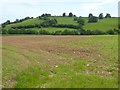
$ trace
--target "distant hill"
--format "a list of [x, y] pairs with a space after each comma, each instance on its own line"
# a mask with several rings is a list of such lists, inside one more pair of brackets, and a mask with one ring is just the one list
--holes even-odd
[[[38, 31], [42, 29], [43, 30], [45, 30], [49, 32], [61, 31], [68, 30], [74, 30], [77, 28], [71, 28], [67, 27], [63, 28], [57, 27], [50, 27], [52, 26], [46, 27], [37, 27], [27, 28], [27, 26], [33, 26], [37, 25], [36, 26], [41, 24], [41, 23], [45, 21], [46, 20], [41, 19], [37, 17], [35, 18], [31, 18], [18, 23], [9, 24], [4, 27], [4, 29], [10, 29], [14, 27], [25, 27], [25, 29], [38, 30]], [[116, 17], [108, 18], [98, 19], [98, 22], [94, 23], [88, 23], [88, 17], [81, 17], [83, 20], [84, 18], [85, 24], [82, 28], [86, 30], [94, 31], [95, 30], [106, 31], [116, 29], [118, 29], [118, 18]], [[72, 25], [76, 26], [80, 25], [74, 20], [74, 17], [69, 17], [55, 16], [51, 16], [47, 18], [52, 19], [53, 19], [53, 18], [57, 20], [57, 24], [55, 25]]]

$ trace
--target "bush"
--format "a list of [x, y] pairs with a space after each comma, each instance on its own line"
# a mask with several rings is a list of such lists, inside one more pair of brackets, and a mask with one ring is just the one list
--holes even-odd
[[52, 34], [55, 35], [61, 35], [62, 33], [62, 31], [56, 31]]
[[62, 33], [62, 35], [79, 35], [79, 32], [76, 30], [64, 30]]
[[101, 35], [106, 34], [106, 33], [100, 30], [96, 30], [92, 31], [93, 30], [86, 30], [82, 29], [77, 31], [81, 32], [80, 33], [80, 35]]
[[74, 21], [77, 21], [78, 19], [78, 17], [74, 17]]
[[98, 18], [94, 16], [92, 16], [91, 18], [90, 16], [88, 23], [94, 22], [98, 22]]
[[119, 34], [119, 30], [113, 29], [115, 30], [109, 30], [108, 29], [107, 34], [115, 35], [113, 34]]
[[78, 24], [79, 22], [79, 25], [84, 25], [85, 23], [84, 19], [80, 18], [78, 18], [77, 21]]
[[47, 35], [51, 35], [49, 34], [51, 33], [45, 30], [41, 30], [40, 29], [39, 34]]
[[61, 28], [68, 28], [79, 29], [83, 27], [79, 26], [70, 24], [58, 24], [56, 25], [52, 25], [52, 27]]
[[106, 33], [100, 30], [99, 30], [92, 31], [92, 34], [95, 35], [102, 35], [106, 34]]

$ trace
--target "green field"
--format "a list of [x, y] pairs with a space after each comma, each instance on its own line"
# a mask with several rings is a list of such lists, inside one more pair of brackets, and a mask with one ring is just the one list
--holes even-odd
[[33, 36], [35, 35], [29, 36], [30, 35], [24, 36], [17, 36], [13, 35], [15, 36], [4, 36], [2, 37], [3, 43], [2, 52], [3, 60], [2, 58], [3, 68], [2, 77], [3, 87], [6, 88], [14, 87], [15, 88], [117, 88], [118, 86], [118, 71], [117, 73], [118, 67], [117, 68], [118, 62], [118, 36], [116, 35], [111, 35], [83, 36]]
[[[99, 19], [97, 23], [88, 23], [88, 18], [87, 17], [83, 17], [83, 18], [85, 21], [85, 25], [82, 27], [86, 30], [97, 30], [106, 31], [116, 29], [118, 29], [118, 18], [109, 18]], [[25, 26], [39, 24], [44, 21], [37, 18], [32, 18], [34, 19], [29, 19], [19, 23], [11, 24], [8, 25], [4, 28], [9, 29], [11, 27], [21, 26]], [[67, 24], [78, 25], [78, 24], [75, 20], [74, 22], [74, 17], [63, 17], [57, 16], [55, 17], [48, 17], [51, 18], [55, 18], [57, 20], [57, 24]], [[58, 28], [57, 31], [59, 29], [60, 30], [62, 29]], [[53, 29], [55, 28], [51, 27], [49, 28], [53, 28]], [[45, 29], [48, 30], [49, 32], [49, 29]], [[63, 27], [62, 30], [64, 29], [65, 30]]]

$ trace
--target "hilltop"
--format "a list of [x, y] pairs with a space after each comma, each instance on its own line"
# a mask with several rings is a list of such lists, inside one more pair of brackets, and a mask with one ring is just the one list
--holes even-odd
[[[116, 17], [107, 18], [99, 19], [98, 17], [97, 22], [93, 22], [89, 23], [89, 17], [81, 17], [71, 16], [73, 17], [65, 16], [47, 16], [41, 17], [43, 16], [39, 16], [34, 18], [33, 17], [29, 18], [31, 17], [27, 17], [24, 19], [23, 19], [18, 20], [17, 18], [15, 22], [11, 22], [9, 21], [5, 22], [6, 25], [4, 26], [2, 30], [4, 35], [5, 33], [12, 34], [27, 34], [25, 33], [30, 34], [53, 34], [51, 35], [58, 34], [56, 35], [61, 34], [67, 34], [65, 33], [72, 34], [80, 34], [82, 32], [86, 32], [82, 34], [105, 34], [106, 32], [110, 32], [107, 34], [111, 33], [109, 34], [114, 34], [119, 32], [118, 29], [118, 18]], [[79, 20], [80, 18], [80, 23], [78, 23], [77, 19]], [[83, 26], [82, 24], [83, 22]], [[82, 30], [84, 31], [81, 31]], [[101, 33], [98, 33], [99, 32]]]

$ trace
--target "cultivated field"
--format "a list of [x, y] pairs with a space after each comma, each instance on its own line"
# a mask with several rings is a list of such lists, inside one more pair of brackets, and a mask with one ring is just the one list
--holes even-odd
[[3, 87], [7, 87], [26, 88], [51, 88], [55, 87], [74, 88], [106, 88], [113, 88], [118, 87], [118, 75], [117, 71], [118, 69], [117, 65], [118, 61], [118, 37], [117, 35], [85, 36], [36, 36], [32, 35], [32, 36], [27, 35], [25, 36], [4, 36], [2, 37], [3, 43], [2, 51], [3, 61], [2, 59], [3, 65], [3, 74], [2, 78], [3, 82]]

